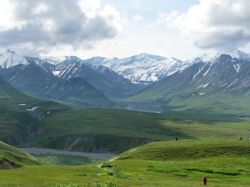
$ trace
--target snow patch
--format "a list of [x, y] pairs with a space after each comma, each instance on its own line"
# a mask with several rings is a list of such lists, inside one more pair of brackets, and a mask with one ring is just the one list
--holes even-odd
[[20, 106], [26, 106], [26, 104], [17, 104]]
[[207, 84], [198, 86], [197, 89], [201, 88], [205, 88], [208, 87], [209, 83]]
[[212, 66], [211, 63], [208, 69], [203, 75], [204, 78], [209, 72]]
[[236, 73], [239, 73], [241, 66], [240, 64], [235, 64], [237, 65], [233, 65], [234, 69], [235, 69]]
[[26, 111], [33, 112], [39, 108], [41, 106], [35, 106], [37, 107], [33, 107], [29, 109], [25, 109], [28, 110]]
[[205, 67], [204, 65], [202, 68], [200, 68], [198, 72], [194, 75], [192, 80], [196, 80], [194, 79], [202, 72]]
[[235, 80], [226, 87], [229, 88], [233, 86], [239, 79], [237, 79]]
[[52, 71], [52, 74], [56, 76], [59, 76], [61, 72], [62, 71], [60, 71], [54, 70], [56, 71]]

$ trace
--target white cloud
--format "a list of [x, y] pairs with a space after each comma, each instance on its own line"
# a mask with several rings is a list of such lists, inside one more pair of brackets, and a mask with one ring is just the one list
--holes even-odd
[[13, 25], [13, 24], [17, 25], [17, 22], [14, 21], [14, 18], [12, 13], [13, 11], [13, 7], [9, 0], [1, 0], [0, 7], [0, 31], [8, 29], [14, 26]]
[[26, 46], [40, 51], [59, 46], [67, 45], [76, 48], [85, 48], [92, 47], [99, 41], [113, 38], [119, 34], [122, 28], [120, 13], [111, 5], [104, 5], [102, 8], [100, 0], [26, 0], [22, 1], [18, 0], [1, 0], [0, 17], [0, 46], [5, 47], [10, 47], [12, 48]]
[[171, 12], [168, 14], [167, 14], [163, 12], [158, 13], [158, 18], [157, 23], [162, 24], [164, 24], [168, 26], [175, 26], [177, 22], [177, 20], [180, 15], [177, 11], [173, 11]]
[[135, 15], [133, 18], [133, 21], [136, 22], [140, 22], [144, 20], [144, 17], [143, 17], [139, 15]]
[[79, 3], [81, 8], [85, 14], [91, 17], [95, 16], [95, 15], [97, 11], [100, 7], [101, 5], [101, 1], [99, 0], [80, 0]]
[[175, 26], [179, 29], [184, 37], [190, 40], [198, 47], [204, 49], [209, 49], [232, 50], [244, 46], [250, 42], [250, 0], [200, 0], [199, 4], [192, 6], [186, 13], [181, 13], [173, 12], [169, 14], [159, 14], [159, 20], [163, 22], [169, 26]]

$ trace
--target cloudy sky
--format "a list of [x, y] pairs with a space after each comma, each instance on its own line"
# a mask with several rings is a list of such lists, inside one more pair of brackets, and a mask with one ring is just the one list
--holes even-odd
[[82, 57], [101, 56], [113, 56], [122, 57], [144, 52], [168, 56], [173, 56], [182, 59], [190, 58], [203, 53], [231, 51], [240, 49], [250, 53], [250, 0], [244, 0], [136, 0], [122, 1], [120, 0], [0, 0], [0, 44], [2, 49], [8, 48], [13, 49], [25, 55], [57, 56], [72, 55], [77, 55]]

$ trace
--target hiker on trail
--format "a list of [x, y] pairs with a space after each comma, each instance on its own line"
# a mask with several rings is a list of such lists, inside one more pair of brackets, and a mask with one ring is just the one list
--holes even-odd
[[207, 185], [208, 180], [207, 177], [204, 177], [203, 180], [203, 184], [206, 185]]

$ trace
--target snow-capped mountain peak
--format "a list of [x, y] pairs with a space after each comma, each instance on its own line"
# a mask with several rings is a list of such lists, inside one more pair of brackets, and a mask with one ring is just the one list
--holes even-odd
[[62, 57], [47, 57], [43, 58], [43, 62], [45, 62], [55, 65], [65, 60], [67, 58], [64, 56], [60, 56]]
[[136, 55], [126, 58], [103, 58], [101, 57], [97, 58], [93, 58], [87, 61], [93, 65], [101, 65], [111, 69], [117, 73], [128, 79], [133, 83], [138, 84], [150, 84], [176, 72], [182, 69], [188, 63], [184, 63], [180, 60], [173, 58], [169, 58], [155, 55], [151, 55], [146, 53]]
[[154, 55], [149, 54], [145, 53], [140, 53], [142, 54], [135, 55], [124, 59], [124, 61], [129, 62], [131, 62], [135, 64], [136, 63], [147, 63], [159, 61], [162, 61], [166, 59], [166, 57], [165, 57]]
[[209, 54], [204, 54], [200, 56], [194, 58], [190, 60], [185, 61], [193, 64], [202, 62], [205, 63], [215, 63], [217, 60], [218, 59], [222, 56], [231, 56], [229, 57], [237, 59], [239, 60], [250, 61], [250, 54], [237, 50], [234, 51], [221, 53]]
[[239, 50], [237, 50], [231, 53], [228, 54], [233, 58], [236, 58], [242, 60], [250, 61], [250, 54], [244, 52]]
[[76, 56], [63, 56], [59, 57], [45, 57], [43, 60], [43, 61], [51, 64], [56, 65], [62, 62], [67, 61], [69, 62], [82, 61], [82, 59]]
[[194, 60], [194, 62], [201, 62], [199, 61], [210, 63], [214, 62], [217, 57], [218, 59], [218, 56], [221, 56], [217, 54], [215, 55], [204, 54], [204, 55], [196, 57]]
[[65, 56], [64, 62], [65, 61], [73, 62], [76, 61], [81, 61], [83, 60], [76, 56]]
[[29, 63], [25, 57], [17, 54], [13, 51], [8, 49], [6, 50], [1, 53], [0, 54], [0, 66], [3, 68], [8, 68], [18, 65], [22, 64], [25, 65], [29, 64]]
[[[171, 58], [143, 53], [129, 57], [125, 58], [111, 58], [101, 57], [97, 56], [89, 59], [84, 60], [76, 56], [52, 57], [46, 57], [42, 59], [27, 57], [16, 54], [13, 50], [6, 50], [0, 54], [0, 67], [4, 69], [22, 64], [24, 65], [35, 64], [49, 70], [53, 69], [53, 74], [60, 77], [65, 72], [78, 72], [79, 69], [88, 67], [100, 71], [109, 71], [107, 70], [113, 71], [121, 76], [126, 79], [135, 84], [141, 84], [148, 85], [172, 75], [173, 73], [181, 72], [190, 66], [197, 63], [201, 63], [205, 66], [209, 65], [209, 67], [215, 64], [220, 61], [220, 58], [229, 58], [230, 55], [232, 59], [236, 60], [236, 59], [250, 62], [250, 54], [245, 53], [241, 51], [236, 51], [229, 53], [206, 54], [187, 61], [182, 61], [175, 58], [169, 57]], [[237, 72], [239, 72], [240, 68], [239, 64], [232, 64]]]

